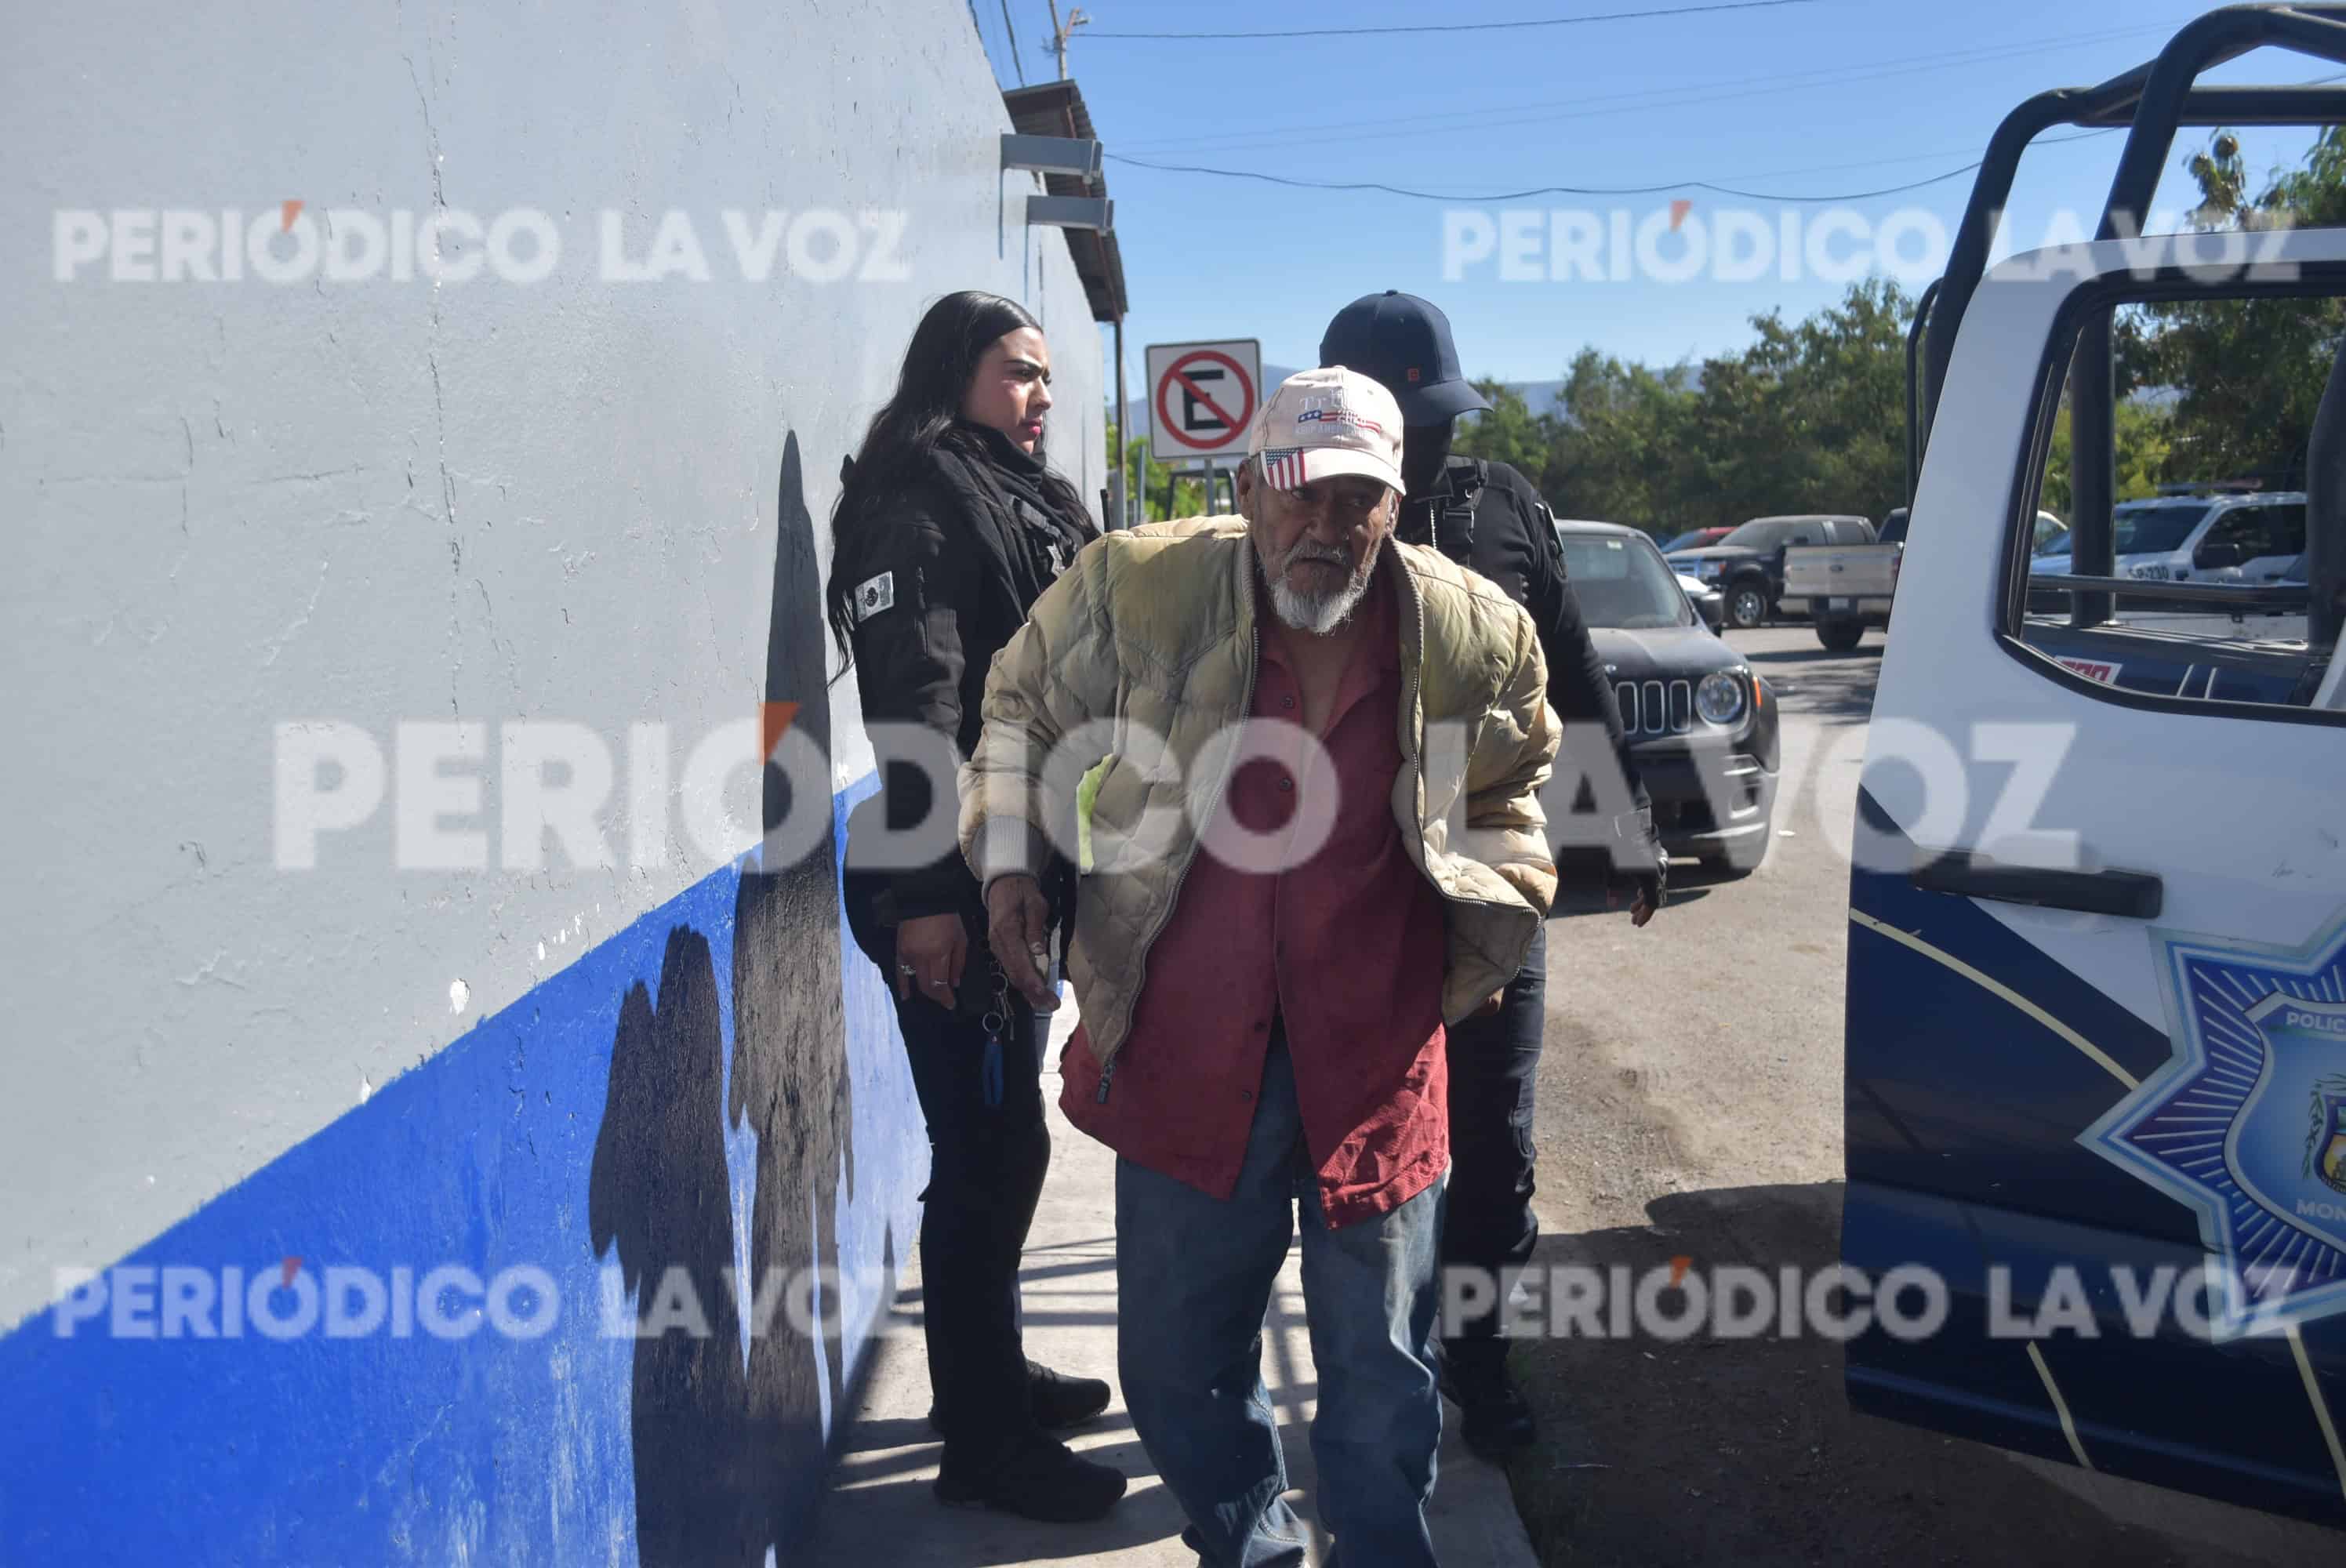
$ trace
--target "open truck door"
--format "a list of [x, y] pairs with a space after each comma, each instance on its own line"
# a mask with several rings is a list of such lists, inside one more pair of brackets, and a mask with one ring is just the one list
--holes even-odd
[[[2107, 85], [2031, 100], [1999, 132], [1929, 321], [1922, 463], [1896, 631], [1884, 654], [1858, 806], [1847, 982], [1845, 1262], [1870, 1280], [1919, 1263], [1946, 1282], [1947, 1318], [1933, 1333], [1865, 1332], [1848, 1345], [1847, 1388], [1856, 1408], [2106, 1471], [2342, 1525], [2346, 1517], [2346, 707], [2334, 656], [2346, 590], [2346, 360], [2331, 366], [2307, 453], [2307, 562], [2303, 580], [2181, 585], [2114, 575], [2111, 322], [2130, 311], [2152, 327], [2193, 306], [2297, 314], [2333, 355], [2346, 326], [2346, 229], [2247, 234], [2225, 259], [2207, 236], [2129, 240], [2180, 125], [2346, 122], [2341, 88], [2197, 88], [2198, 71], [2265, 44], [2346, 61], [2346, 6], [2239, 7], [2192, 23], [2156, 62]], [[1984, 265], [1991, 225], [2027, 139], [2051, 125], [2132, 125], [2098, 242]], [[2028, 560], [2052, 431], [2066, 402], [2076, 447], [2071, 571], [2032, 582], [2058, 591], [2059, 614], [2030, 614]]]

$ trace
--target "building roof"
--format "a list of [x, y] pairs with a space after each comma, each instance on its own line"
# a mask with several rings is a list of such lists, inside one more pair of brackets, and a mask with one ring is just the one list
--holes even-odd
[[[1019, 134], [1096, 140], [1097, 137], [1076, 84], [1070, 79], [1005, 90], [1002, 97]], [[1071, 229], [1064, 230], [1075, 267], [1083, 283], [1096, 321], [1107, 321], [1122, 318], [1128, 304], [1118, 242], [1114, 233]], [[1046, 192], [1054, 196], [1107, 197], [1105, 174], [1092, 180], [1058, 173], [1044, 175]]]

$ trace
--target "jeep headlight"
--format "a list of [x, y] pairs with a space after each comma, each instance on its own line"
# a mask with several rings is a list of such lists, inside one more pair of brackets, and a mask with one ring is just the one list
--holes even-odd
[[1695, 703], [1698, 713], [1708, 723], [1721, 726], [1732, 725], [1743, 716], [1747, 700], [1742, 679], [1734, 672], [1719, 671], [1706, 677], [1697, 688]]
[[1723, 571], [1723, 563], [1714, 560], [1702, 562], [1698, 565], [1697, 573], [1699, 579], [1707, 581], [1717, 578]]

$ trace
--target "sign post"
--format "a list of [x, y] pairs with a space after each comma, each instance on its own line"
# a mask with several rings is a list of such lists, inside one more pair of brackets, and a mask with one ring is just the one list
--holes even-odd
[[1260, 358], [1258, 340], [1231, 341], [1149, 345], [1146, 353], [1151, 418], [1151, 455], [1161, 462], [1202, 462], [1208, 509], [1211, 513], [1218, 458], [1235, 461], [1244, 455], [1254, 415], [1260, 405]]

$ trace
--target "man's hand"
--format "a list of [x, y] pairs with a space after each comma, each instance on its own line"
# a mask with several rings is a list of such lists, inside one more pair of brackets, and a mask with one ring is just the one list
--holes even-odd
[[1488, 996], [1469, 1016], [1475, 1018], [1484, 1018], [1495, 1014], [1503, 1005], [1506, 993], [1504, 987]]
[[958, 913], [941, 913], [904, 921], [897, 926], [895, 989], [900, 1001], [906, 1000], [916, 986], [931, 1001], [950, 1008], [963, 974], [967, 956], [967, 940], [963, 920]]
[[1047, 1007], [1053, 1000], [1048, 986], [1048, 907], [1035, 877], [1015, 873], [996, 878], [985, 890], [989, 944], [1010, 983], [1035, 1005]]
[[1630, 911], [1633, 928], [1644, 928], [1666, 901], [1668, 857], [1651, 830], [1649, 813], [1639, 812], [1638, 828], [1650, 858], [1645, 865], [1625, 870], [1617, 858], [1607, 879], [1606, 910], [1618, 909], [1623, 890], [1631, 891]]
[[1625, 885], [1634, 890], [1629, 907], [1633, 928], [1644, 928], [1666, 899], [1663, 879], [1659, 874], [1644, 874], [1624, 878], [1607, 887], [1606, 907], [1609, 911], [1620, 907], [1621, 889]]

